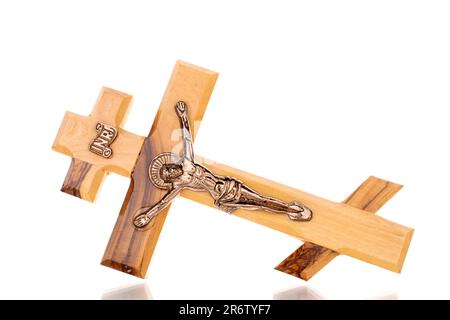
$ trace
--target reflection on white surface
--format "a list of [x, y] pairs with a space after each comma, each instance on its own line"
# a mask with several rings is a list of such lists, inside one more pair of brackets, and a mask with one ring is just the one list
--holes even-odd
[[[302, 287], [294, 288], [290, 289], [276, 293], [272, 296], [274, 300], [321, 300], [328, 299], [307, 286], [300, 286]], [[384, 295], [372, 298], [368, 298], [368, 300], [398, 300], [398, 296], [395, 292]]]
[[384, 295], [380, 297], [374, 298], [374, 300], [397, 300], [399, 299], [397, 293], [389, 293], [391, 294]]
[[[153, 296], [146, 282], [141, 284], [121, 287], [109, 290], [104, 293], [101, 298], [103, 300], [153, 300]], [[275, 300], [322, 300], [329, 299], [317, 292], [317, 291], [305, 285], [298, 287], [285, 290], [274, 293], [273, 298]], [[367, 300], [398, 300], [398, 295], [394, 292], [386, 294], [376, 297], [368, 297]]]
[[106, 292], [102, 296], [102, 300], [152, 300], [153, 298], [146, 282], [141, 284], [117, 288]]
[[301, 287], [290, 289], [276, 293], [273, 295], [273, 299], [276, 300], [323, 300], [324, 298], [318, 293], [312, 289], [306, 286], [301, 286]]

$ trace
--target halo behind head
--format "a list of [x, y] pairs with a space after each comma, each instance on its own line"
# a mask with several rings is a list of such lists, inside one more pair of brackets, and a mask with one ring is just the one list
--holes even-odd
[[161, 169], [165, 164], [174, 164], [179, 162], [179, 158], [175, 153], [165, 152], [167, 153], [162, 153], [155, 157], [152, 161], [149, 167], [149, 172], [148, 172], [150, 179], [154, 186], [161, 189], [169, 189], [172, 187], [172, 183], [164, 181], [160, 175]]

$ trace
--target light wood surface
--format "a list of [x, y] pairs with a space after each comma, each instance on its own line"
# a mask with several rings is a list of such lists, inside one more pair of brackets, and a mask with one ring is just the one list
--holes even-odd
[[[89, 116], [81, 116], [71, 112], [66, 112], [52, 147], [56, 151], [67, 155], [73, 158], [62, 188], [62, 191], [89, 201], [94, 201], [104, 178], [110, 172], [114, 172], [124, 176], [130, 176], [138, 154], [141, 148], [144, 138], [121, 129], [126, 119], [126, 116], [131, 105], [132, 97], [122, 92], [104, 87], [101, 91], [93, 110]], [[112, 145], [114, 154], [109, 160], [89, 151], [88, 146], [97, 135], [96, 128], [97, 122], [102, 122], [114, 126], [118, 131], [118, 135]]]
[[[240, 170], [199, 157], [195, 159], [219, 175], [232, 176], [241, 180], [262, 194], [271, 195], [286, 201], [300, 201], [313, 210], [314, 215], [312, 221], [306, 223], [290, 221], [286, 215], [273, 214], [262, 211], [255, 211], [237, 210], [234, 215], [306, 241], [311, 242], [338, 252], [384, 268], [396, 272], [400, 272], [413, 234], [413, 229], [403, 226], [344, 203], [337, 203], [313, 195], [245, 172]], [[187, 198], [212, 207], [214, 206], [211, 197], [206, 193], [195, 192], [186, 190], [181, 193]]]
[[[276, 269], [307, 281], [336, 257], [340, 254], [339, 253], [312, 243], [306, 242], [276, 267]], [[362, 209], [368, 212], [375, 213], [400, 190], [403, 186], [371, 176], [355, 190], [356, 191], [343, 202], [354, 207]]]
[[130, 186], [114, 229], [102, 260], [103, 265], [140, 277], [144, 279], [151, 258], [155, 248], [168, 211], [170, 207], [167, 208], [155, 218], [149, 228], [143, 230], [135, 229], [133, 219], [137, 210], [143, 207], [151, 206], [160, 200], [166, 192], [153, 186], [148, 176], [148, 168], [154, 157], [163, 152], [176, 152], [180, 146], [181, 138], [180, 123], [175, 111], [176, 102], [183, 99], [189, 107], [191, 127], [195, 136], [213, 90], [218, 74], [208, 70], [180, 61], [176, 65], [149, 135], [145, 140], [132, 174]]

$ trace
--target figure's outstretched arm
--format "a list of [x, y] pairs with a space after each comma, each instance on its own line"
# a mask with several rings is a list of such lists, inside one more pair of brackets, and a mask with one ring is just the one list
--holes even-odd
[[135, 217], [133, 222], [136, 228], [143, 228], [149, 224], [155, 217], [171, 203], [180, 192], [182, 188], [175, 188], [170, 191], [157, 203], [152, 207], [145, 207], [140, 209], [136, 212]]
[[180, 121], [182, 133], [184, 152], [184, 157], [190, 161], [194, 161], [193, 141], [188, 116], [188, 108], [185, 102], [181, 101], [178, 101], [175, 107]]

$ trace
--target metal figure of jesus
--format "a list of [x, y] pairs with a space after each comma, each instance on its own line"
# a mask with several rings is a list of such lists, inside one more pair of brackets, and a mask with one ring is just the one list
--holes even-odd
[[188, 189], [200, 192], [208, 192], [214, 200], [214, 205], [225, 212], [232, 213], [237, 209], [256, 210], [262, 210], [277, 214], [287, 214], [291, 220], [300, 221], [308, 221], [312, 219], [312, 211], [300, 202], [292, 202], [288, 203], [278, 199], [262, 195], [257, 192], [236, 178], [216, 175], [204, 166], [195, 162], [192, 137], [188, 117], [188, 108], [185, 102], [180, 101], [175, 104], [175, 110], [179, 118], [182, 132], [183, 144], [182, 156], [171, 153], [162, 153], [155, 157], [149, 167], [149, 176], [153, 184], [158, 188], [168, 190], [167, 194], [155, 205], [137, 210], [133, 222], [136, 228], [145, 228], [162, 210], [168, 206], [183, 189]]

